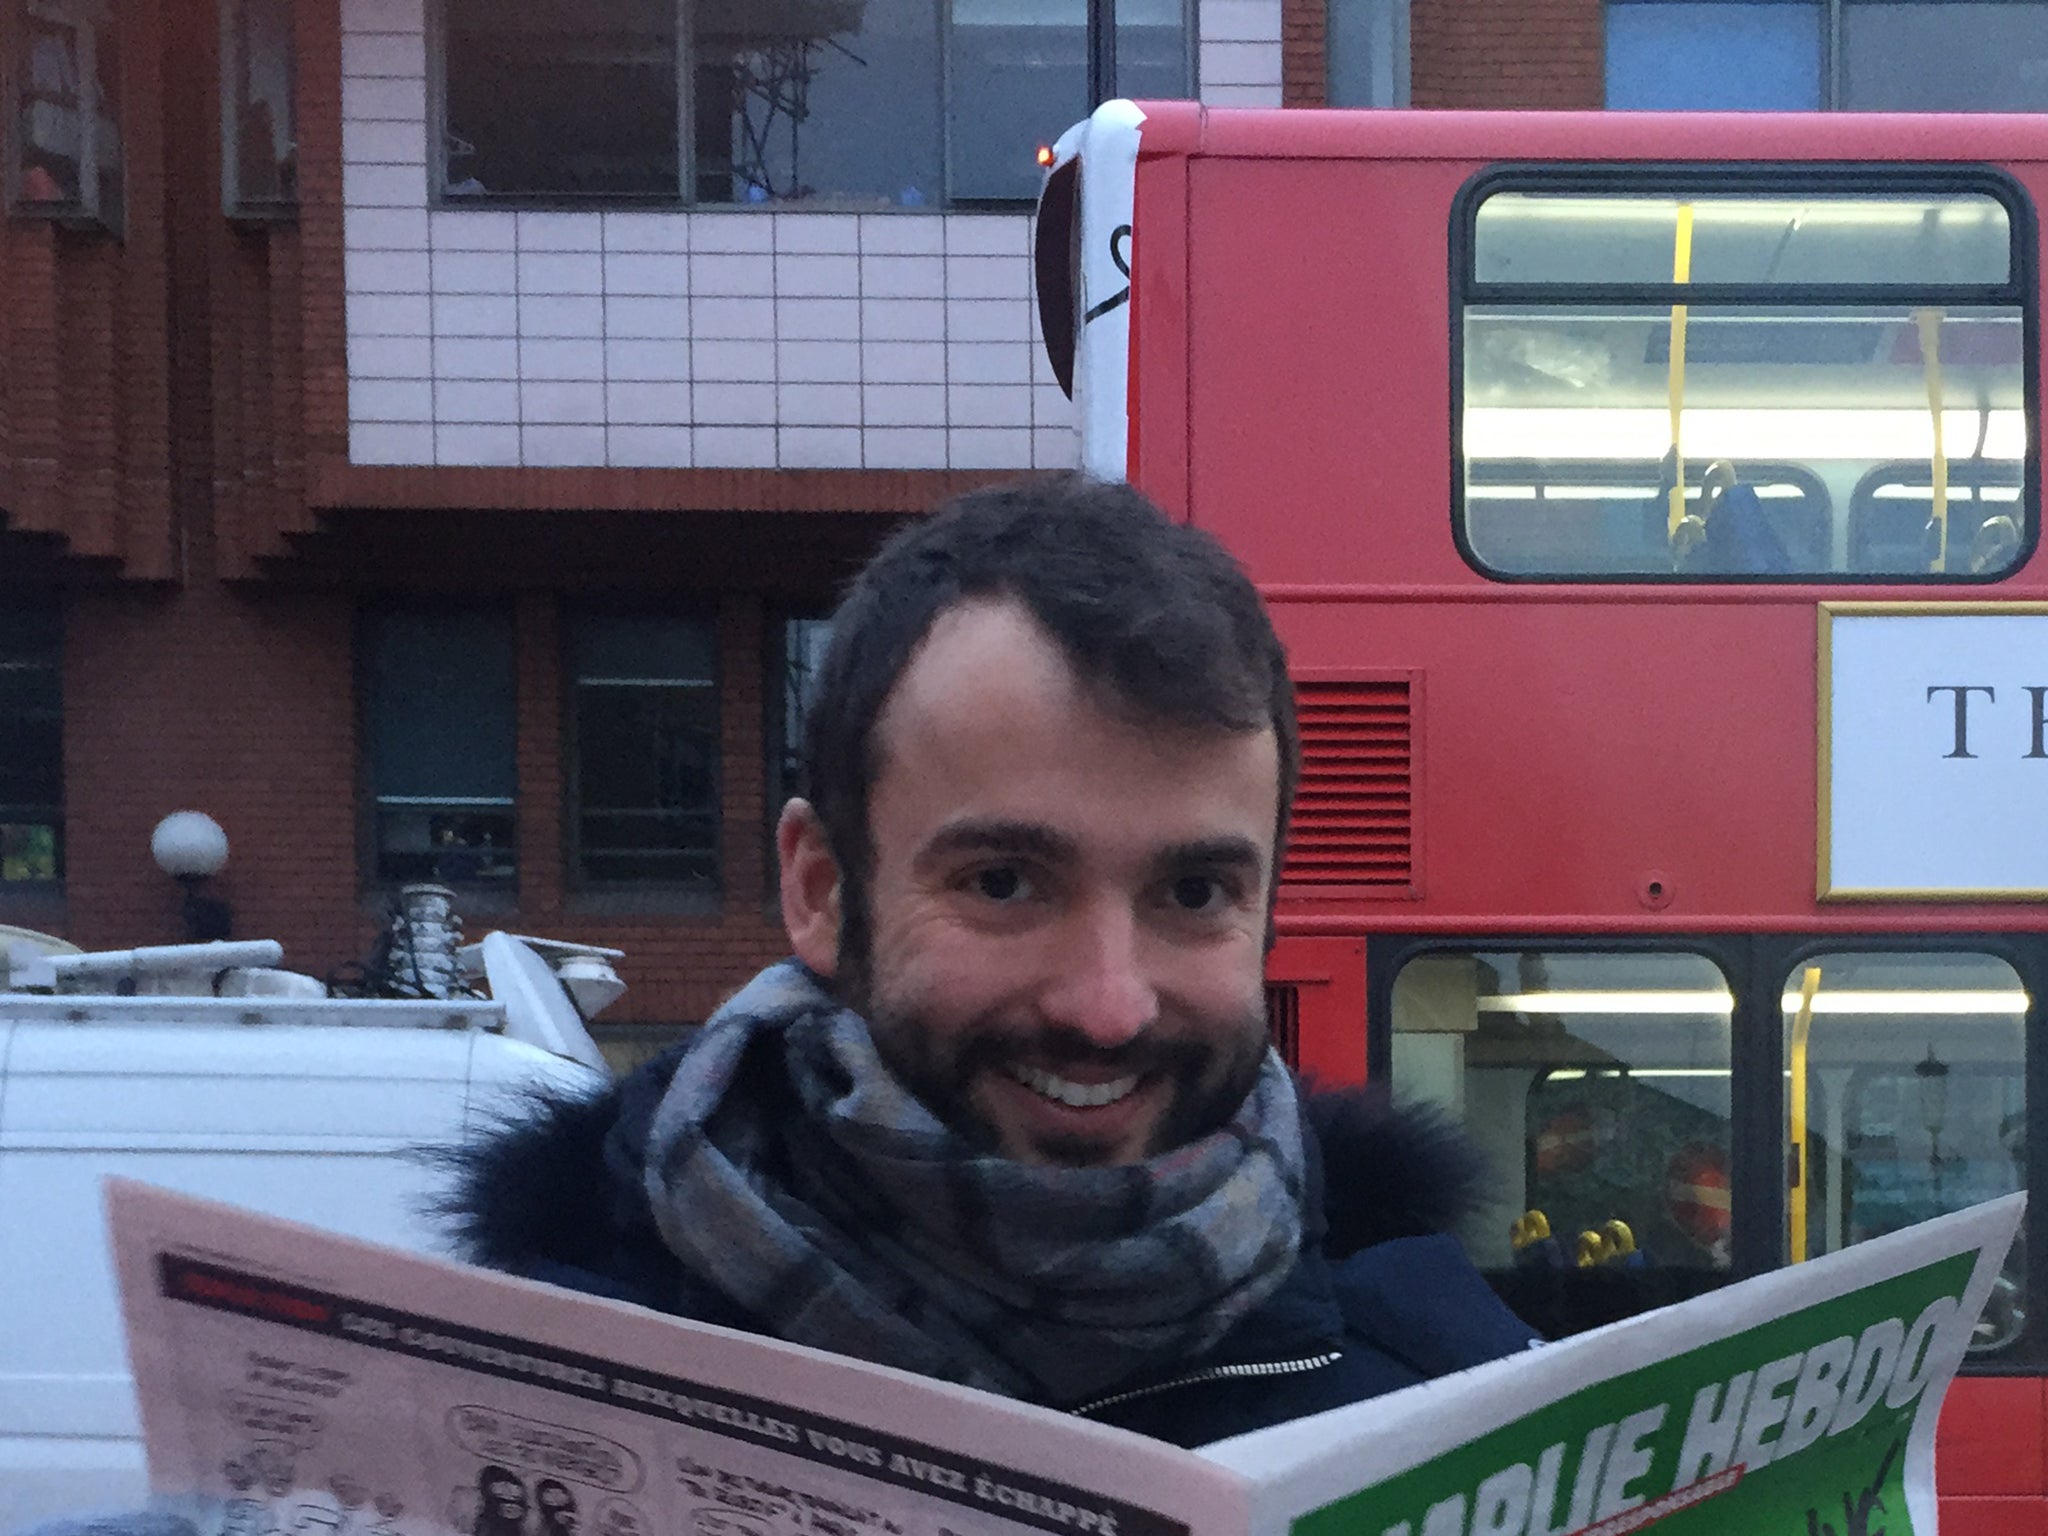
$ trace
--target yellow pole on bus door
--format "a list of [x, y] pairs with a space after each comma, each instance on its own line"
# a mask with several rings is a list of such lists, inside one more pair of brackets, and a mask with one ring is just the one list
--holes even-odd
[[[1667, 539], [1675, 541], [1685, 513], [1686, 488], [1685, 465], [1681, 434], [1684, 393], [1686, 337], [1688, 306], [1680, 302], [1671, 308], [1667, 388], [1675, 482], [1669, 492]], [[1673, 283], [1681, 286], [1689, 283], [1693, 232], [1693, 207], [1688, 201], [1678, 204], [1674, 246]]]
[[1935, 551], [1929, 568], [1933, 573], [1945, 572], [1948, 553], [1948, 462], [1945, 450], [1943, 411], [1944, 390], [1940, 354], [1940, 339], [1943, 311], [1938, 308], [1922, 308], [1914, 311], [1932, 426], [1931, 477], [1931, 523], [1936, 531]]
[[1803, 1263], [1808, 1258], [1810, 1170], [1808, 1164], [1808, 1071], [1809, 1041], [1815, 997], [1822, 978], [1822, 967], [1809, 965], [1803, 972], [1799, 1007], [1794, 1018], [1790, 1046], [1790, 1113], [1789, 1138], [1791, 1153], [1788, 1211], [1791, 1263]]

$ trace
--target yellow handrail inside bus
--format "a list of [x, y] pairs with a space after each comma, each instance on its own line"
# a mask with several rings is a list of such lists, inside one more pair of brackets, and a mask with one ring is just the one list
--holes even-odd
[[[1675, 540], [1685, 512], [1686, 475], [1681, 433], [1684, 390], [1687, 306], [1681, 303], [1672, 305], [1667, 385], [1674, 480], [1669, 496], [1667, 539]], [[1688, 201], [1678, 204], [1674, 246], [1673, 285], [1689, 284], [1693, 231], [1693, 207]]]
[[1792, 1263], [1804, 1263], [1808, 1257], [1809, 1191], [1811, 1184], [1808, 1163], [1808, 1051], [1815, 996], [1822, 979], [1822, 967], [1809, 965], [1803, 972], [1799, 1006], [1793, 1022], [1790, 1049], [1790, 1114], [1789, 1139], [1792, 1157], [1788, 1206], [1790, 1258]]
[[1943, 419], [1943, 383], [1939, 347], [1943, 311], [1938, 308], [1922, 308], [1914, 312], [1922, 356], [1924, 376], [1932, 424], [1931, 495], [1932, 500], [1931, 521], [1936, 530], [1936, 544], [1930, 572], [1945, 572], [1948, 549], [1948, 463], [1945, 451]]

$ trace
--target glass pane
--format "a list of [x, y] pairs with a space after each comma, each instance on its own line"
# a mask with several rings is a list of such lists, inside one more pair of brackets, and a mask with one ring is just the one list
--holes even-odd
[[472, 801], [511, 804], [515, 781], [515, 679], [512, 628], [504, 618], [482, 614], [386, 614], [370, 616], [365, 625], [366, 712], [372, 794], [381, 802], [408, 800], [429, 803]]
[[576, 689], [580, 799], [584, 808], [664, 810], [709, 808], [713, 802], [717, 756], [717, 700], [710, 686], [624, 686], [583, 684]]
[[1328, 61], [1326, 100], [1330, 107], [1396, 107], [1409, 105], [1409, 70], [1406, 41], [1408, 8], [1404, 0], [1328, 0], [1326, 26]]
[[573, 0], [524, 0], [508, 7], [491, 0], [444, 0], [445, 194], [453, 198], [491, 195], [628, 196], [668, 199], [679, 197], [676, 0], [609, 0], [595, 9]]
[[294, 109], [294, 32], [291, 0], [238, 0], [233, 9], [233, 31], [226, 60], [233, 72], [229, 84], [229, 169], [234, 209], [260, 209], [295, 203], [297, 196]]
[[0, 805], [27, 806], [54, 806], [61, 801], [62, 772], [61, 723], [55, 714], [38, 711], [30, 713], [0, 713]]
[[[1788, 977], [1783, 1000], [1787, 1062], [1788, 1254], [1794, 1263], [2025, 1187], [2025, 1030], [2029, 1000], [2017, 973], [1998, 957], [1963, 953], [1844, 953], [1818, 956]], [[2010, 1346], [2024, 1331], [2024, 1242], [2019, 1242], [1981, 1321], [1972, 1348], [1989, 1353]], [[1810, 1009], [1802, 996], [1809, 976], [1817, 983]]]
[[717, 886], [716, 815], [658, 812], [587, 812], [580, 821], [583, 868], [587, 877], [596, 880], [639, 880], [690, 885], [714, 894]]
[[[1477, 212], [1474, 278], [1483, 283], [1669, 285], [1682, 265], [1691, 284], [1843, 285], [1848, 284], [2001, 284], [2012, 271], [2010, 219], [2002, 203], [1983, 194], [1772, 197], [1710, 194], [1687, 198], [1641, 194], [1592, 195], [1503, 191], [1487, 198]], [[1690, 238], [1680, 242], [1680, 208], [1691, 212]]]
[[1549, 1333], [1569, 1332], [1719, 1284], [1729, 1266], [1730, 991], [1718, 967], [1701, 956], [1671, 953], [1480, 951], [1424, 956], [1405, 965], [1394, 984], [1392, 1084], [1396, 1100], [1434, 1102], [1465, 1128], [1487, 1157], [1496, 1193], [1459, 1231], [1468, 1249], [1525, 1319]]
[[2020, 464], [1968, 461], [1949, 464], [1941, 497], [1937, 499], [1929, 463], [1892, 463], [1872, 471], [1858, 486], [1848, 514], [1848, 569], [1860, 573], [1884, 573], [1945, 568], [1976, 574], [1998, 574], [2017, 564], [2025, 519]]
[[61, 846], [61, 825], [54, 819], [30, 821], [11, 819], [18, 813], [0, 810], [0, 884], [22, 881], [52, 881], [62, 877]]
[[1729, 0], [1679, 0], [1675, 3], [1610, 3], [1606, 8], [1606, 105], [1612, 109], [1675, 110], [1816, 110], [1820, 107], [1823, 6], [1813, 3], [1733, 3]]
[[941, 198], [938, 0], [705, 0], [693, 5], [695, 194], [699, 202], [757, 204], [808, 201], [867, 207], [937, 205]]
[[830, 639], [831, 627], [829, 619], [786, 620], [782, 629], [782, 667], [779, 682], [781, 706], [779, 775], [770, 809], [771, 823], [785, 800], [799, 792], [803, 743], [812, 685]]
[[584, 620], [575, 627], [571, 640], [574, 669], [578, 681], [612, 680], [709, 681], [713, 675], [716, 643], [713, 626], [708, 622], [655, 617], [626, 616]]
[[379, 882], [504, 883], [516, 873], [515, 828], [513, 807], [469, 804], [379, 803], [376, 815], [376, 869]]
[[52, 603], [11, 598], [0, 604], [0, 882], [56, 880], [62, 875], [61, 809], [63, 789], [61, 668], [59, 650], [61, 611]]
[[121, 100], [119, 36], [107, 0], [22, 0], [17, 37], [17, 133], [16, 198], [24, 209], [92, 214], [108, 225], [118, 225], [121, 209], [122, 172], [118, 104]]
[[654, 881], [716, 884], [720, 702], [712, 674], [716, 634], [710, 622], [628, 616], [590, 620], [579, 626], [571, 642], [577, 670], [574, 688], [576, 794], [580, 868], [586, 879]]
[[1842, 6], [1842, 107], [1859, 111], [2039, 111], [2048, 109], [2048, 5], [2002, 0], [1998, 3], [1860, 3], [1848, 0]]
[[[950, 191], [955, 198], [1022, 200], [1035, 199], [1042, 179], [1035, 152], [1088, 113], [1086, 0], [955, 0], [951, 14], [949, 66], [950, 111], [947, 124]], [[1116, 94], [1131, 98], [1182, 98], [1192, 94], [1187, 30], [1182, 0], [1117, 0]]]
[[[2018, 487], [2027, 448], [2022, 315], [2016, 307], [1876, 305], [1741, 306], [1693, 304], [1683, 322], [1681, 370], [1671, 362], [1678, 331], [1669, 306], [1576, 304], [1467, 307], [1464, 318], [1464, 530], [1477, 560], [1501, 574], [1736, 578], [1809, 574], [2001, 574], [2019, 559], [2027, 513], [2017, 499], [1999, 503], [2009, 522], [1979, 537], [1993, 507], [1966, 494], [1973, 484]], [[1927, 497], [1939, 462], [1947, 486], [1948, 541], [1856, 534], [1849, 517], [1859, 489], [1877, 466], [1914, 464]], [[1675, 522], [1668, 494], [1682, 466], [1688, 498]], [[1670, 403], [1680, 374], [1683, 409], [1675, 448]]]

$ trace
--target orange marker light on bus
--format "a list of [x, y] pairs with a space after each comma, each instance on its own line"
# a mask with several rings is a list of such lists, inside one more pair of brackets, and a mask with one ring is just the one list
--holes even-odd
[[1036, 154], [1036, 162], [1041, 167], [1050, 167], [1054, 160], [1054, 149], [1049, 145], [1039, 145]]

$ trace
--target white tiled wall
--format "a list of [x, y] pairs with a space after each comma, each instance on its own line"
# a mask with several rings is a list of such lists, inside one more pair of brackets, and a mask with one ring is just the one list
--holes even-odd
[[[1019, 214], [430, 211], [428, 206], [426, 53], [423, 0], [343, 0], [343, 134], [351, 460], [357, 464], [769, 468], [1007, 468], [1068, 466], [1078, 459], [1072, 407], [1050, 377], [1030, 300], [1029, 217]], [[1277, 105], [1280, 97], [1280, 0], [1200, 0], [1201, 96], [1210, 105]]]

